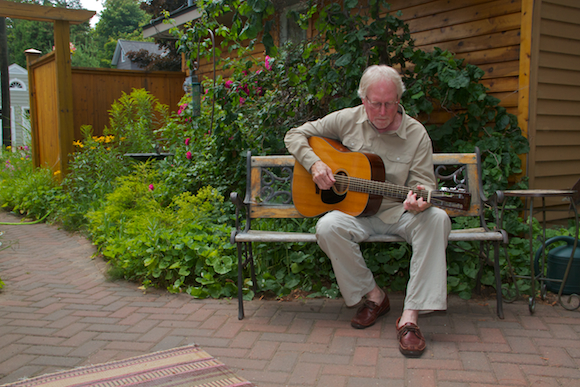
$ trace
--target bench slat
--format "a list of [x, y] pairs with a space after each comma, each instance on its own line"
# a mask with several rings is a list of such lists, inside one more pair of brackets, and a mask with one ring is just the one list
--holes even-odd
[[[235, 235], [235, 242], [301, 242], [316, 243], [316, 235], [312, 233], [284, 232], [251, 230], [247, 232], [242, 232]], [[483, 228], [473, 228], [475, 229], [452, 230], [449, 237], [449, 241], [455, 242], [460, 241], [502, 241], [504, 238], [502, 233], [493, 231], [485, 232]], [[404, 242], [404, 239], [396, 235], [376, 235], [369, 238], [363, 242], [375, 243], [376, 242]]]

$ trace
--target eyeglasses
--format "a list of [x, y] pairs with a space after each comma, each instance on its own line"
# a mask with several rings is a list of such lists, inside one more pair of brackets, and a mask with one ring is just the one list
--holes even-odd
[[380, 102], [374, 102], [369, 99], [370, 98], [365, 97], [366, 100], [371, 107], [378, 110], [383, 106], [387, 109], [394, 106], [398, 105], [399, 100], [394, 101]]

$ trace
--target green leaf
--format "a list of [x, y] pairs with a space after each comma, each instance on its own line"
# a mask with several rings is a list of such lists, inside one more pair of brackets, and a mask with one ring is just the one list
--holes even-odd
[[343, 55], [335, 62], [335, 65], [338, 67], [343, 67], [349, 65], [352, 61], [352, 55], [349, 53], [347, 53]]
[[462, 74], [451, 79], [448, 83], [449, 87], [459, 89], [467, 87], [470, 81], [469, 77], [465, 76]]

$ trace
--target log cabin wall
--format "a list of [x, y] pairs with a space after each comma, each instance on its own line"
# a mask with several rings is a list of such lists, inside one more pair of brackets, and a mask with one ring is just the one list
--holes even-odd
[[[403, 12], [400, 18], [408, 24], [417, 48], [429, 51], [436, 47], [455, 53], [458, 57], [482, 68], [486, 73], [482, 82], [490, 89], [490, 93], [501, 100], [501, 105], [507, 108], [510, 113], [518, 114], [518, 82], [520, 51], [520, 29], [522, 21], [522, 2], [526, 0], [405, 0], [392, 0], [390, 12], [394, 13], [398, 11]], [[213, 69], [212, 64], [202, 59], [197, 73], [203, 78], [211, 78]], [[264, 57], [264, 46], [257, 43], [252, 55], [259, 57]], [[448, 116], [434, 114], [431, 119], [433, 123], [444, 122]], [[217, 75], [227, 76], [218, 69]], [[222, 57], [230, 54], [224, 51]], [[308, 36], [312, 36], [312, 31], [308, 31]], [[277, 14], [278, 22], [281, 15]]]
[[[507, 108], [510, 113], [517, 114], [518, 100], [517, 96], [519, 67], [521, 12], [521, 0], [499, 0], [495, 1], [483, 0], [463, 0], [453, 1], [431, 0], [397, 0], [391, 2], [391, 12], [399, 11], [403, 14], [399, 17], [408, 24], [416, 47], [429, 52], [436, 47], [452, 52], [458, 57], [483, 69], [486, 74], [481, 82], [488, 88], [490, 94], [500, 99], [501, 105]], [[434, 115], [430, 121], [434, 123], [444, 122], [447, 117]]]

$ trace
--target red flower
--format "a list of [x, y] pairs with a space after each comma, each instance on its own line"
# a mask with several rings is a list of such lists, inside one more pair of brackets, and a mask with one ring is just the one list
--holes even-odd
[[192, 154], [189, 150], [186, 154], [186, 157], [189, 161], [192, 157]]

